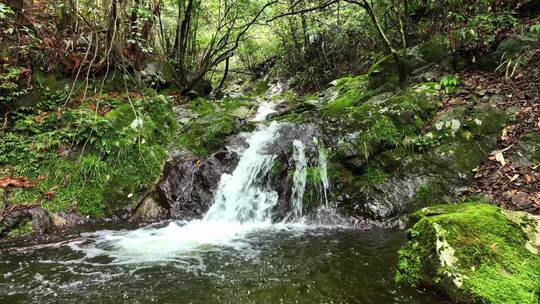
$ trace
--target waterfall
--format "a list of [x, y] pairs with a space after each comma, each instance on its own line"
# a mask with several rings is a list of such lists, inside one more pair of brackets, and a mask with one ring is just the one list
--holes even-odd
[[275, 104], [271, 102], [267, 101], [262, 101], [255, 115], [251, 120], [251, 121], [256, 122], [260, 122], [265, 120], [269, 115], [277, 112], [274, 108]]
[[[86, 235], [94, 240], [92, 242], [76, 241], [69, 244], [72, 249], [84, 252], [89, 259], [104, 254], [114, 259], [115, 263], [125, 264], [190, 259], [199, 252], [218, 247], [242, 248], [250, 245], [244, 240], [255, 233], [265, 230], [269, 231], [282, 229], [302, 231], [310, 227], [322, 225], [331, 226], [345, 222], [330, 205], [328, 198], [329, 190], [329, 183], [327, 171], [327, 157], [323, 146], [314, 138], [312, 144], [296, 139], [292, 140], [294, 171], [292, 178], [291, 211], [284, 221], [272, 224], [272, 212], [278, 204], [278, 193], [271, 188], [271, 171], [277, 156], [269, 152], [269, 147], [282, 137], [277, 136], [284, 125], [276, 122], [272, 122], [266, 125], [262, 125], [246, 139], [248, 146], [240, 155], [239, 163], [231, 174], [223, 173], [214, 196], [213, 203], [203, 218], [183, 222], [173, 221], [162, 227], [152, 226], [131, 231], [104, 231]], [[308, 167], [313, 162], [318, 162], [318, 168], [309, 168], [319, 171], [317, 184], [321, 190], [321, 207], [309, 214], [305, 214], [304, 205], [304, 194], [306, 187]]]
[[322, 188], [324, 203], [325, 207], [329, 208], [331, 207], [328, 199], [328, 195], [330, 186], [327, 169], [327, 158], [326, 151], [323, 145], [318, 142], [317, 138], [314, 138], [314, 142], [318, 147], [318, 161], [320, 180]]
[[275, 156], [265, 152], [266, 147], [273, 141], [276, 133], [279, 129], [279, 123], [273, 122], [268, 126], [260, 129], [252, 134], [247, 140], [249, 147], [244, 151], [238, 164], [232, 175], [227, 174], [223, 174], [214, 198], [214, 202], [202, 220], [209, 221], [234, 221], [243, 223], [248, 222], [269, 222], [271, 218], [271, 209], [277, 204], [278, 196], [265, 182], [263, 177], [267, 175], [271, 169]]
[[305, 148], [303, 143], [298, 140], [293, 140], [293, 159], [295, 163], [295, 171], [293, 176], [293, 180], [291, 202], [293, 210], [293, 214], [295, 219], [300, 219], [303, 215], [303, 200], [306, 183], [307, 173], [307, 159], [305, 153]]

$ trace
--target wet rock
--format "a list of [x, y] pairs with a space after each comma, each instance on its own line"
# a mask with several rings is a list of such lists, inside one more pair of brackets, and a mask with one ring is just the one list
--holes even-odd
[[25, 233], [32, 232], [39, 234], [48, 234], [58, 230], [64, 229], [72, 226], [86, 224], [88, 220], [77, 220], [79, 216], [74, 214], [68, 217], [48, 211], [40, 207], [31, 207], [21, 206], [15, 209], [5, 216], [0, 222], [0, 237], [2, 237], [13, 231], [22, 227], [27, 223], [31, 222], [32, 227], [31, 231], [25, 231]]
[[[342, 201], [341, 208], [346, 213], [375, 226], [392, 227], [403, 227], [406, 223], [407, 213], [429, 205], [453, 201], [463, 194], [472, 183], [475, 169], [488, 157], [487, 153], [496, 147], [497, 139], [508, 115], [488, 102], [471, 105], [456, 105], [449, 111], [443, 113], [421, 130], [421, 126], [430, 120], [430, 111], [418, 111], [418, 106], [406, 107], [407, 98], [399, 103], [394, 111], [390, 102], [397, 97], [388, 96], [371, 98], [358, 109], [374, 109], [360, 113], [354, 122], [338, 122], [338, 134], [343, 134], [334, 145], [338, 163], [333, 163], [339, 175], [335, 182], [335, 194], [344, 197], [346, 193], [351, 197]], [[415, 141], [420, 143], [419, 149], [403, 147]], [[385, 113], [381, 117], [372, 113]], [[386, 119], [388, 123], [380, 124]]]
[[4, 237], [9, 234], [13, 230], [23, 226], [27, 222], [32, 219], [32, 212], [27, 208], [22, 208], [20, 209], [16, 209], [12, 211], [8, 214], [3, 217], [0, 222], [0, 238]]
[[217, 188], [222, 174], [226, 172], [230, 173], [238, 161], [238, 155], [233, 151], [223, 150], [206, 157], [196, 157], [190, 154], [185, 154], [176, 158], [165, 165], [163, 176], [156, 186], [156, 197], [159, 204], [169, 210], [170, 217], [176, 219], [187, 219], [200, 218], [208, 209], [213, 201], [213, 194]]
[[56, 214], [43, 209], [39, 207], [30, 210], [32, 217], [32, 224], [34, 232], [40, 234], [49, 233], [55, 230], [64, 228], [71, 225], [67, 220], [60, 216]]
[[167, 219], [169, 216], [169, 211], [166, 206], [162, 206], [155, 197], [155, 193], [151, 193], [144, 198], [139, 206], [135, 212], [131, 217], [130, 220], [135, 221], [149, 222]]

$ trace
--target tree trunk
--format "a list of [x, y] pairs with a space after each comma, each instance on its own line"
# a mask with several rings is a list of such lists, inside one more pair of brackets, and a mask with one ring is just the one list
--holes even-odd
[[382, 28], [378, 19], [372, 7], [366, 0], [362, 0], [361, 3], [354, 0], [349, 0], [348, 2], [354, 3], [364, 8], [375, 26], [378, 33], [383, 43], [388, 50], [390, 52], [396, 63], [398, 71], [398, 75], [400, 84], [404, 84], [406, 80], [407, 76], [407, 69], [404, 62], [401, 59], [398, 53], [392, 44]]
[[107, 47], [110, 48], [112, 47], [114, 33], [116, 32], [117, 24], [118, 12], [117, 14], [118, 4], [118, 0], [112, 0], [111, 4], [111, 8], [109, 14], [108, 20], [107, 37]]
[[230, 57], [228, 57], [225, 62], [225, 67], [223, 77], [218, 87], [218, 89], [221, 89], [223, 86], [227, 78], [229, 70], [229, 65]]

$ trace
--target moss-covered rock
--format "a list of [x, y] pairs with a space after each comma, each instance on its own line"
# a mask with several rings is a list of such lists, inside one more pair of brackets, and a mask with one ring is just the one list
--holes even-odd
[[521, 154], [529, 161], [535, 164], [540, 163], [540, 132], [531, 131], [531, 132], [525, 134], [523, 137], [519, 147]]
[[108, 216], [134, 206], [140, 194], [155, 182], [160, 175], [163, 164], [167, 156], [167, 148], [176, 131], [177, 125], [168, 102], [164, 96], [152, 93], [145, 96], [129, 96], [124, 94], [104, 95], [99, 99], [90, 99], [77, 106], [64, 108], [60, 111], [54, 110], [64, 103], [63, 94], [50, 95], [35, 106], [18, 109], [14, 114], [13, 125], [0, 138], [0, 165], [9, 175], [26, 176], [36, 181], [36, 188], [16, 191], [11, 198], [12, 203], [19, 204], [41, 203], [43, 207], [52, 212], [73, 211], [93, 217]]
[[256, 103], [251, 97], [242, 97], [232, 98], [228, 97], [218, 101], [211, 101], [201, 98], [189, 101], [183, 108], [178, 110], [182, 113], [188, 112], [190, 114], [179, 119], [184, 125], [180, 130], [176, 144], [198, 156], [206, 156], [222, 147], [226, 142], [228, 136], [235, 134], [245, 129], [250, 129], [249, 123], [245, 119], [249, 117], [255, 110]]
[[399, 282], [430, 287], [444, 294], [457, 303], [538, 303], [540, 299], [540, 257], [531, 250], [531, 237], [524, 231], [537, 231], [539, 223], [526, 214], [504, 211], [489, 204], [469, 202], [455, 205], [439, 205], [423, 209], [415, 214], [418, 221], [409, 231], [409, 241], [400, 251], [400, 256], [396, 278]]
[[[508, 113], [485, 101], [470, 100], [467, 104], [450, 107], [434, 116], [441, 101], [441, 87], [436, 83], [422, 83], [392, 92], [377, 94], [365, 86], [365, 78], [356, 78], [362, 86], [346, 86], [353, 78], [346, 78], [335, 82], [334, 99], [330, 99], [323, 107], [322, 115], [324, 127], [329, 137], [334, 140], [334, 163], [340, 163], [335, 167], [350, 171], [347, 179], [336, 178], [336, 195], [341, 198], [340, 205], [348, 213], [358, 217], [371, 219], [385, 226], [401, 226], [405, 224], [406, 214], [435, 202], [449, 202], [457, 199], [471, 182], [474, 174], [473, 170], [483, 162], [495, 147], [500, 131], [508, 120]], [[365, 97], [337, 105], [332, 103], [348, 96], [353, 92], [363, 90], [367, 92], [351, 94]]]

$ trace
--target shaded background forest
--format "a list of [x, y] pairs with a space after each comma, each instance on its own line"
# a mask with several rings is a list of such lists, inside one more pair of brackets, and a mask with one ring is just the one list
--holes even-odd
[[[401, 0], [362, 1], [350, 0], [302, 1], [222, 0], [218, 1], [184, 0], [39, 1], [10, 0], [0, 5], [2, 80], [13, 83], [12, 87], [2, 86], [2, 107], [6, 107], [10, 93], [17, 94], [17, 87], [40, 79], [40, 73], [60, 73], [67, 76], [85, 79], [108, 78], [117, 71], [142, 86], [174, 86], [185, 93], [194, 90], [204, 96], [214, 88], [223, 87], [226, 80], [241, 75], [263, 75], [271, 67], [273, 76], [289, 79], [289, 83], [303, 91], [319, 89], [338, 76], [367, 71], [372, 64], [389, 53], [397, 59], [401, 81], [407, 76], [407, 61], [413, 47], [428, 55], [434, 63], [445, 65], [452, 70], [462, 69], [471, 63], [481, 65], [485, 54], [492, 53], [502, 40], [512, 33], [520, 31], [518, 18], [534, 13], [540, 5], [535, 1], [419, 1]], [[526, 61], [522, 48], [514, 46], [506, 57]]]

